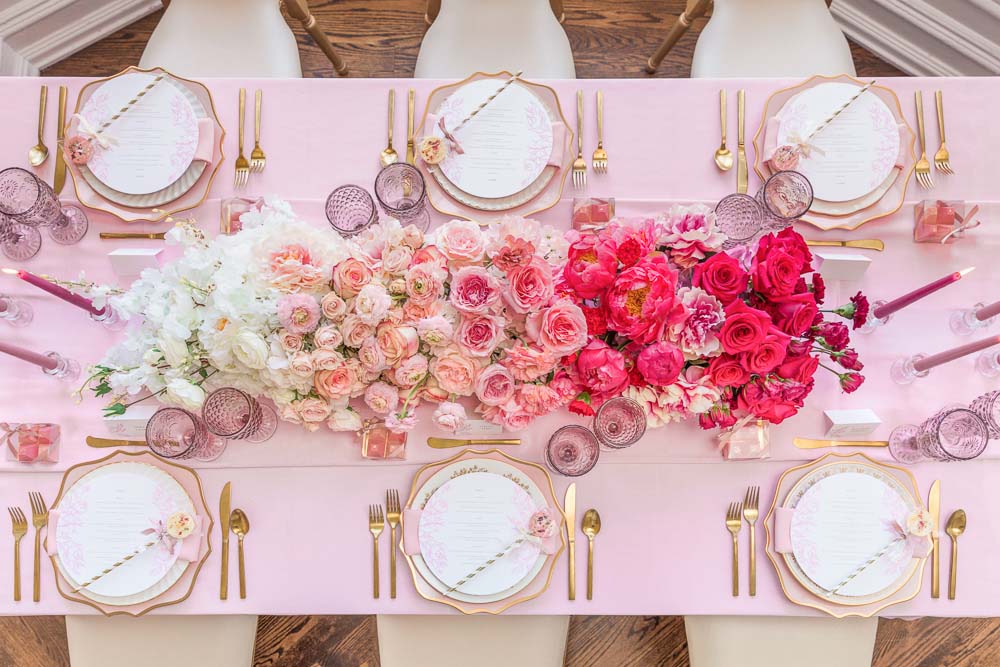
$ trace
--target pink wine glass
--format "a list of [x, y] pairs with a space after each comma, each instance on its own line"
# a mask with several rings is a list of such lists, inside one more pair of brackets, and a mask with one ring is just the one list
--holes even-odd
[[743, 194], [731, 194], [719, 201], [715, 209], [717, 227], [728, 237], [728, 243], [737, 245], [747, 242], [761, 231], [764, 219], [764, 212], [759, 202], [749, 195]]
[[150, 419], [146, 427], [146, 442], [152, 452], [166, 459], [194, 459], [204, 461], [210, 461], [219, 457], [226, 448], [227, 441], [212, 434], [198, 415], [180, 408], [165, 407], [158, 410]]
[[238, 389], [227, 387], [213, 391], [206, 399], [202, 409], [202, 414], [208, 428], [213, 434], [229, 439], [244, 439], [250, 442], [263, 442], [272, 437], [277, 427], [277, 415], [273, 409], [260, 403], [257, 399]]
[[644, 436], [647, 421], [645, 412], [640, 404], [633, 400], [622, 396], [606, 400], [598, 409], [594, 417], [593, 430], [597, 438], [603, 446], [613, 449], [624, 449], [634, 444]]
[[59, 244], [68, 245], [77, 243], [83, 239], [89, 227], [88, 217], [80, 207], [68, 204], [62, 204], [54, 190], [46, 183], [27, 170], [14, 167], [0, 171], [0, 212], [10, 217], [16, 222], [33, 227], [46, 226], [51, 239]]
[[980, 396], [971, 403], [970, 409], [978, 415], [986, 422], [990, 438], [995, 439], [1000, 438], [1000, 390], [994, 390]]
[[422, 231], [426, 231], [429, 226], [430, 218], [426, 208], [426, 191], [423, 176], [416, 167], [404, 162], [397, 162], [384, 167], [377, 176], [375, 182], [375, 194], [384, 213], [400, 221], [403, 226], [413, 224]]
[[598, 461], [600, 450], [598, 439], [593, 432], [583, 426], [575, 425], [567, 425], [559, 429], [551, 436], [544, 453], [544, 459], [547, 466], [556, 473], [572, 477], [584, 475], [592, 469]]
[[372, 197], [365, 189], [355, 185], [345, 185], [335, 189], [328, 197], [325, 207], [326, 216], [332, 227], [344, 237], [353, 236], [363, 231], [378, 220], [377, 211]]
[[986, 421], [973, 411], [965, 408], [946, 408], [919, 425], [902, 425], [893, 430], [889, 439], [889, 452], [899, 462], [909, 464], [930, 460], [943, 461], [953, 461], [970, 460], [982, 454], [988, 443], [989, 435]]

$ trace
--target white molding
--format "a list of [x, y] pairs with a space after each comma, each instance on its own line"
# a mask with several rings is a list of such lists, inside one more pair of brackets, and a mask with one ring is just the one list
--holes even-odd
[[0, 36], [0, 76], [36, 76], [41, 72], [38, 68], [34, 66], [18, 52], [12, 48]]

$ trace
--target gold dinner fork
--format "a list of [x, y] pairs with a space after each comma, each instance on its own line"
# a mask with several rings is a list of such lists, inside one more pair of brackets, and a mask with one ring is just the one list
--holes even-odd
[[738, 535], [740, 531], [742, 521], [741, 517], [742, 509], [742, 503], [731, 503], [728, 509], [726, 517], [726, 526], [732, 536], [732, 595], [736, 598], [739, 594], [738, 555]]
[[578, 154], [572, 165], [572, 175], [574, 188], [578, 189], [582, 189], [586, 187], [586, 174], [587, 166], [583, 156], [583, 141], [582, 137], [583, 117], [583, 93], [581, 89], [577, 93], [577, 132]]
[[12, 523], [12, 532], [14, 539], [14, 559], [13, 563], [14, 573], [13, 596], [14, 601], [21, 601], [20, 552], [20, 545], [21, 539], [27, 534], [27, 520], [22, 510], [17, 507], [9, 507], [8, 511], [10, 515]]
[[255, 173], [259, 173], [263, 171], [266, 165], [266, 156], [260, 145], [260, 126], [261, 118], [262, 90], [257, 89], [255, 95], [255, 145], [251, 153], [250, 162], [250, 170]]
[[47, 525], [48, 519], [48, 511], [45, 502], [40, 493], [36, 492], [30, 492], [29, 496], [32, 512], [32, 522], [35, 529], [34, 542], [33, 596], [33, 601], [37, 602], [40, 601], [40, 547], [41, 543], [40, 538], [40, 530]]
[[942, 91], [938, 90], [935, 93], [935, 97], [938, 125], [941, 142], [940, 147], [934, 157], [935, 166], [941, 172], [947, 174], [952, 174], [954, 173], [950, 164], [950, 157], [946, 145], [946, 141]]
[[386, 518], [390, 527], [390, 598], [396, 599], [396, 529], [400, 522], [401, 510], [399, 500], [398, 491], [394, 490], [388, 490], [386, 494]]
[[245, 114], [246, 90], [241, 87], [239, 91], [239, 111], [238, 134], [238, 144], [239, 150], [237, 159], [235, 165], [235, 179], [234, 188], [241, 189], [247, 186], [250, 170], [250, 164], [244, 154], [244, 136]]
[[926, 141], [925, 134], [924, 115], [921, 91], [916, 91], [915, 96], [918, 128], [921, 150], [920, 158], [915, 166], [916, 180], [921, 187], [928, 189], [933, 188], [933, 182], [930, 171], [930, 163], [926, 156]]
[[753, 486], [748, 488], [746, 493], [743, 510], [743, 517], [749, 526], [750, 535], [749, 542], [750, 557], [749, 580], [749, 592], [750, 596], [756, 596], [756, 557], [755, 534], [755, 525], [759, 515], [758, 507], [759, 499], [759, 486]]
[[369, 529], [373, 537], [373, 598], [379, 599], [379, 562], [378, 539], [384, 528], [384, 517], [381, 505], [371, 505], [369, 511]]
[[604, 102], [603, 91], [597, 90], [597, 106], [598, 144], [593, 154], [592, 163], [594, 173], [607, 174], [608, 160], [607, 154], [603, 147]]

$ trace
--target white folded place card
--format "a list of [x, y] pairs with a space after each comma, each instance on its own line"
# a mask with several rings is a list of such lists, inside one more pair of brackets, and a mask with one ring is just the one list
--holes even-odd
[[149, 405], [136, 405], [128, 408], [125, 414], [107, 416], [103, 419], [109, 432], [124, 438], [134, 438], [145, 439], [146, 424], [159, 407], [153, 403]]
[[112, 267], [117, 276], [137, 276], [147, 268], [157, 268], [160, 264], [160, 256], [163, 248], [120, 248], [108, 253]]
[[483, 420], [469, 419], [461, 429], [455, 434], [461, 436], [465, 436], [474, 438], [480, 436], [494, 436], [503, 434], [503, 428], [499, 425]]
[[838, 280], [847, 281], [860, 279], [864, 275], [872, 261], [869, 257], [858, 254], [849, 254], [821, 251], [812, 253], [820, 260], [817, 269], [826, 281], [834, 281]]
[[869, 435], [881, 425], [881, 421], [875, 412], [870, 409], [844, 409], [842, 410], [825, 410], [824, 413], [828, 429], [826, 433], [826, 437], [835, 439], [860, 437]]

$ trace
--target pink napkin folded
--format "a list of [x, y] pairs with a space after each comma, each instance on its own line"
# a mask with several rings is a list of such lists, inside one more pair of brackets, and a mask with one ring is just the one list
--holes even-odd
[[210, 118], [200, 118], [198, 121], [198, 142], [194, 156], [194, 160], [211, 163], [213, 158], [216, 141], [216, 123]]
[[[204, 528], [208, 523], [206, 517], [199, 515], [195, 517], [196, 526], [192, 534], [183, 540], [177, 558], [182, 561], [197, 562], [203, 554], [202, 543], [202, 536], [204, 532]], [[49, 513], [47, 532], [53, 539], [46, 539], [46, 551], [52, 557], [57, 554], [57, 546], [55, 537], [57, 533], [60, 513], [58, 509], [51, 509]]]
[[[405, 554], [412, 556], [420, 553], [419, 530], [419, 524], [422, 510], [416, 509], [404, 509], [402, 519], [402, 549]], [[541, 540], [539, 544], [542, 552], [550, 555], [556, 553], [561, 545], [560, 535], [558, 533], [551, 537]], [[550, 508], [551, 516], [560, 516], [561, 513]]]
[[[561, 167], [565, 146], [567, 128], [563, 122], [552, 122], [553, 143], [551, 152], [548, 158], [547, 164], [552, 166]], [[429, 128], [435, 127], [438, 122], [438, 116], [431, 114], [427, 114], [425, 125], [425, 130], [430, 133]]]
[[[775, 509], [775, 553], [793, 553], [790, 532], [795, 510], [791, 508], [779, 507]], [[929, 537], [920, 539], [910, 539], [910, 545], [913, 549], [912, 558], [923, 558], [929, 554], [931, 547], [931, 541]]]
[[[781, 121], [776, 117], [772, 117], [767, 120], [765, 131], [762, 155], [764, 162], [770, 160], [778, 146], [777, 143]], [[900, 123], [898, 129], [900, 139], [895, 166], [901, 168], [905, 166], [906, 158], [906, 150], [905, 146], [908, 135], [908, 129], [905, 124]]]

